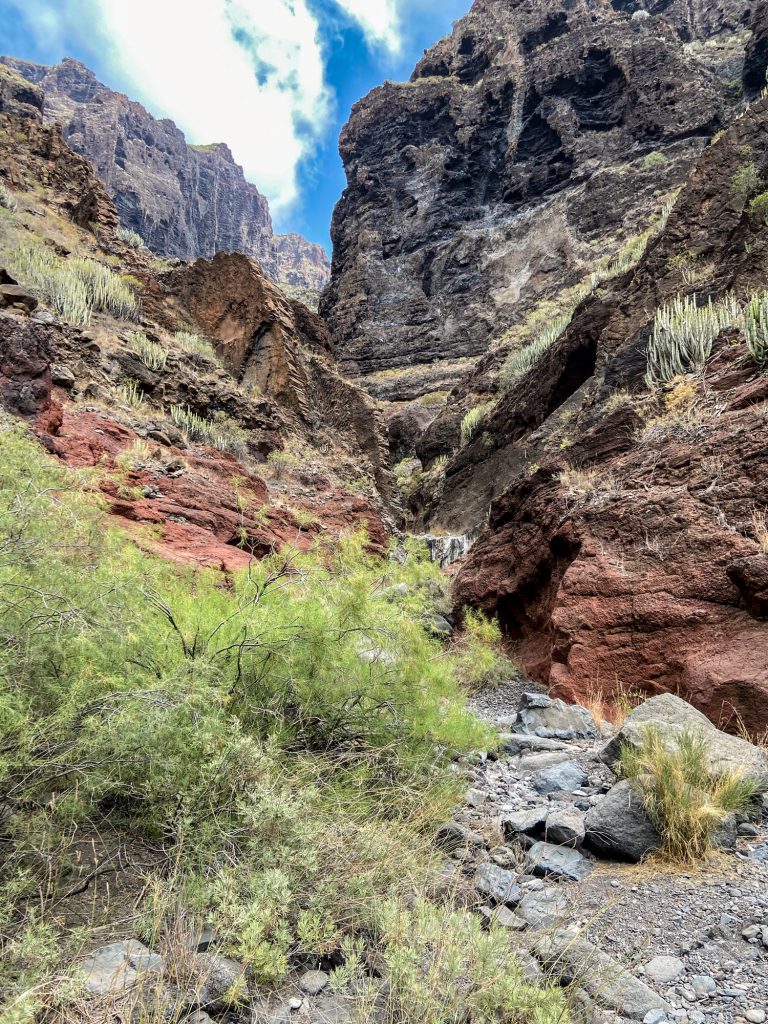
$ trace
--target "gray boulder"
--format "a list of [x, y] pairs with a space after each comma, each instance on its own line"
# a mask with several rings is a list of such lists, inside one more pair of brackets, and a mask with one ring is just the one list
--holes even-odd
[[527, 852], [527, 867], [534, 875], [559, 879], [578, 881], [585, 877], [592, 868], [592, 864], [584, 856], [574, 849], [557, 846], [547, 842], [540, 841], [534, 844]]
[[542, 769], [532, 776], [532, 784], [536, 791], [542, 794], [561, 792], [571, 792], [584, 786], [587, 782], [587, 775], [576, 761], [568, 761]]
[[546, 935], [540, 939], [534, 950], [536, 956], [549, 972], [564, 980], [575, 981], [584, 989], [595, 1003], [631, 1020], [643, 1021], [647, 1014], [654, 1010], [672, 1011], [669, 1003], [624, 968], [610, 956], [583, 938], [575, 928], [566, 928]]
[[658, 728], [665, 742], [672, 750], [680, 733], [686, 729], [702, 731], [708, 741], [710, 770], [715, 774], [736, 770], [742, 770], [758, 782], [762, 791], [768, 790], [768, 754], [762, 749], [741, 738], [720, 731], [700, 712], [674, 694], [662, 694], [651, 698], [632, 711], [618, 732], [602, 749], [600, 756], [605, 763], [612, 765], [619, 759], [622, 745], [637, 747], [642, 741], [645, 729], [650, 725]]
[[564, 892], [556, 887], [550, 886], [538, 891], [529, 891], [525, 893], [517, 909], [516, 913], [535, 931], [549, 929], [564, 922], [569, 913], [569, 902]]
[[638, 862], [660, 845], [660, 836], [645, 812], [642, 799], [627, 780], [622, 780], [615, 785], [606, 796], [586, 814], [584, 845], [601, 856]]
[[550, 812], [549, 806], [543, 805], [537, 807], [512, 813], [502, 820], [501, 825], [504, 834], [507, 839], [514, 839], [521, 833], [534, 832], [542, 828]]
[[101, 996], [114, 995], [132, 989], [144, 976], [160, 974], [165, 966], [162, 957], [153, 953], [138, 940], [128, 940], [110, 944], [95, 951], [84, 960], [81, 966], [81, 971], [85, 987], [92, 995]]
[[243, 984], [246, 969], [239, 963], [216, 953], [206, 952], [192, 955], [187, 962], [191, 977], [186, 997], [187, 1003], [208, 1009], [227, 1008]]
[[475, 888], [480, 894], [496, 903], [514, 907], [520, 902], [522, 891], [515, 874], [494, 864], [480, 864], [475, 872], [474, 881]]
[[542, 737], [510, 733], [503, 733], [500, 738], [500, 751], [515, 756], [522, 754], [564, 751], [569, 751], [569, 745], [564, 741]]
[[330, 977], [326, 972], [314, 970], [304, 973], [299, 981], [299, 986], [301, 990], [309, 995], [316, 996], [326, 988], [330, 981]]
[[440, 829], [435, 841], [438, 847], [447, 852], [453, 852], [457, 850], [464, 850], [478, 852], [486, 847], [483, 837], [457, 822], [449, 822]]
[[593, 740], [599, 737], [599, 733], [593, 718], [586, 709], [577, 705], [569, 705], [560, 700], [550, 698], [546, 694], [522, 694], [514, 732], [562, 740]]
[[580, 846], [585, 837], [585, 818], [584, 813], [574, 807], [564, 806], [551, 811], [546, 817], [545, 826], [545, 837], [548, 842], [557, 845], [573, 847]]

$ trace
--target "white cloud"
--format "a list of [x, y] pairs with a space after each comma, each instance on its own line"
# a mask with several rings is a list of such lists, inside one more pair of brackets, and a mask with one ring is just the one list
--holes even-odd
[[337, 5], [353, 20], [359, 24], [369, 42], [383, 46], [394, 54], [399, 53], [402, 45], [402, 29], [400, 11], [402, 0], [336, 0]]
[[[38, 42], [63, 56], [75, 46], [79, 54], [97, 54], [102, 68], [108, 62], [115, 72], [109, 77], [157, 116], [173, 118], [192, 143], [226, 142], [248, 177], [266, 194], [279, 218], [298, 198], [298, 171], [330, 126], [334, 98], [325, 76], [324, 34], [328, 15], [317, 16], [316, 0], [10, 0], [23, 16]], [[331, 0], [340, 15], [359, 26], [369, 46], [396, 57], [402, 48], [402, 10], [423, 0]]]

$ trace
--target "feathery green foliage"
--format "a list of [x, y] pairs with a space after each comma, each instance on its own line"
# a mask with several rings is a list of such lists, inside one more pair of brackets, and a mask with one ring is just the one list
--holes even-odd
[[248, 449], [248, 431], [240, 427], [235, 420], [222, 412], [216, 412], [212, 418], [204, 418], [193, 412], [189, 407], [174, 405], [170, 409], [172, 421], [193, 440], [236, 455], [244, 456]]
[[117, 236], [123, 243], [137, 250], [146, 250], [147, 246], [143, 238], [139, 233], [132, 229], [123, 227], [119, 227], [117, 231]]
[[140, 359], [149, 370], [160, 371], [166, 368], [168, 355], [167, 350], [161, 345], [150, 340], [144, 332], [135, 331], [129, 333], [128, 338], [129, 347]]
[[768, 190], [760, 194], [751, 200], [749, 204], [749, 212], [750, 216], [768, 226]]
[[468, 411], [461, 421], [460, 432], [462, 446], [468, 444], [476, 434], [484, 420], [489, 410], [488, 404], [481, 404], [474, 407]]
[[216, 357], [211, 342], [207, 339], [196, 333], [187, 331], [177, 331], [174, 336], [184, 350], [191, 353], [203, 356], [214, 361]]
[[[389, 949], [395, 949], [394, 923], [382, 904], [426, 892], [435, 867], [430, 840], [464, 786], [453, 759], [490, 741], [484, 727], [464, 711], [462, 695], [440, 646], [421, 626], [440, 573], [412, 550], [405, 564], [373, 560], [359, 536], [300, 555], [277, 555], [226, 581], [214, 572], [169, 565], [143, 555], [119, 533], [107, 527], [89, 481], [54, 464], [21, 430], [0, 431], [0, 780], [4, 799], [3, 860], [0, 869], [0, 1002], [20, 1020], [32, 1020], [46, 1000], [67, 998], [56, 969], [70, 967], [83, 934], [65, 927], [59, 897], [71, 888], [73, 859], [87, 838], [125, 835], [151, 843], [158, 860], [145, 885], [138, 935], [151, 943], [172, 928], [180, 910], [189, 924], [214, 919], [224, 950], [248, 967], [256, 984], [280, 978], [294, 958], [325, 955], [378, 920]], [[484, 999], [480, 971], [491, 966], [475, 924], [451, 922], [471, 944], [472, 1000]], [[441, 911], [421, 905], [412, 925], [433, 936]], [[445, 963], [443, 999], [463, 999], [463, 981]], [[392, 998], [410, 1001], [416, 993], [405, 979]], [[403, 602], [386, 597], [399, 582], [408, 585]], [[507, 967], [488, 976], [487, 986], [501, 986]], [[493, 956], [509, 953], [495, 936]]]
[[475, 691], [488, 686], [495, 686], [520, 677], [520, 667], [504, 653], [502, 633], [497, 619], [490, 619], [478, 611], [469, 609], [466, 613], [461, 635], [454, 649], [456, 671], [465, 689], [469, 691]]
[[377, 942], [377, 952], [391, 981], [391, 995], [382, 1019], [380, 1006], [373, 1007], [375, 988], [365, 973], [361, 947], [350, 941], [344, 950], [345, 964], [331, 976], [334, 988], [353, 981], [363, 993], [359, 1024], [450, 1024], [454, 1022], [526, 1024], [569, 1024], [562, 992], [554, 983], [533, 987], [524, 979], [518, 962], [510, 954], [509, 941], [498, 926], [484, 932], [479, 918], [451, 908], [439, 908], [421, 898], [409, 906], [402, 900], [387, 900], [377, 910], [373, 924]]
[[745, 331], [748, 349], [750, 354], [759, 367], [764, 368], [768, 363], [768, 291], [753, 296], [747, 306], [744, 316]]
[[702, 369], [711, 353], [714, 340], [723, 329], [741, 323], [742, 313], [738, 303], [732, 296], [717, 303], [709, 302], [705, 305], [697, 305], [696, 296], [683, 297], [678, 295], [672, 301], [657, 311], [648, 348], [648, 364], [646, 378], [649, 387], [654, 387], [668, 382], [679, 376]]
[[756, 193], [763, 183], [763, 181], [758, 168], [754, 161], [749, 161], [740, 168], [734, 176], [731, 185], [731, 191], [734, 197], [741, 202], [744, 202]]
[[18, 206], [16, 198], [12, 192], [4, 183], [0, 181], [0, 207], [12, 212], [16, 211]]
[[671, 860], [684, 863], [693, 863], [705, 856], [711, 846], [712, 838], [729, 814], [746, 811], [754, 800], [759, 788], [755, 781], [736, 771], [716, 776], [709, 770], [708, 741], [704, 733], [688, 730], [681, 731], [672, 742], [667, 741], [658, 727], [647, 726], [639, 747], [626, 745], [622, 748], [620, 766], [624, 775], [631, 780], [642, 796], [646, 810], [661, 835], [663, 854]]
[[521, 348], [510, 353], [505, 362], [500, 372], [500, 382], [503, 389], [507, 390], [523, 375], [532, 369], [541, 357], [551, 346], [569, 325], [571, 321], [571, 313], [556, 318], [549, 324], [530, 342]]
[[654, 151], [648, 154], [647, 154], [643, 161], [643, 168], [648, 171], [660, 168], [661, 167], [668, 163], [668, 159], [662, 152]]
[[107, 312], [119, 319], [134, 320], [138, 318], [138, 302], [130, 285], [107, 267], [91, 259], [70, 257], [65, 259], [40, 246], [28, 245], [12, 251], [8, 256], [8, 268], [66, 320], [78, 326], [88, 326], [93, 312]]

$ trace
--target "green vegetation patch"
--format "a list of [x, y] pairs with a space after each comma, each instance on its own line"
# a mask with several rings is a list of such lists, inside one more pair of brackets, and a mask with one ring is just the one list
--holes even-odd
[[440, 588], [440, 572], [411, 548], [405, 564], [368, 557], [363, 537], [352, 537], [299, 556], [277, 555], [225, 580], [214, 572], [170, 565], [146, 556], [106, 523], [88, 479], [63, 470], [19, 429], [0, 431], [0, 547], [0, 781], [3, 793], [3, 861], [0, 867], [0, 1001], [12, 1021], [27, 1022], [51, 1007], [65, 1010], [73, 991], [63, 978], [78, 950], [100, 945], [87, 917], [73, 927], [66, 911], [82, 844], [126, 837], [151, 848], [132, 910], [123, 928], [154, 946], [187, 927], [215, 920], [223, 951], [241, 961], [255, 985], [280, 979], [290, 964], [341, 950], [351, 964], [356, 943], [380, 946], [393, 974], [392, 997], [408, 1019], [444, 1022], [443, 1006], [478, 1020], [565, 1021], [560, 993], [532, 989], [521, 980], [505, 938], [427, 899], [437, 864], [430, 840], [465, 786], [454, 759], [491, 742], [484, 727], [468, 713], [450, 661], [421, 624]]

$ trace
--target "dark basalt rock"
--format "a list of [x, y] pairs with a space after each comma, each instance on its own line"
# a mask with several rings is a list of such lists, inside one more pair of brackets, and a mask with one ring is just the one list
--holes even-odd
[[256, 256], [265, 272], [278, 283], [320, 289], [328, 280], [328, 259], [323, 249], [298, 235], [274, 235], [267, 199], [246, 178], [226, 145], [190, 146], [172, 120], [153, 118], [143, 106], [101, 84], [90, 70], [70, 58], [51, 68], [7, 57], [1, 59], [6, 70], [0, 76], [0, 106], [2, 110], [3, 76], [13, 75], [28, 81], [29, 103], [36, 104], [44, 94], [45, 123], [60, 122], [64, 137], [72, 149], [90, 159], [114, 200], [123, 225], [138, 232], [152, 251], [160, 255], [188, 260], [214, 256], [219, 250]]
[[[453, 387], [455, 361], [481, 355], [510, 325], [524, 321], [532, 306], [588, 275], [597, 260], [620, 247], [620, 240], [644, 231], [666, 195], [683, 180], [706, 141], [721, 125], [734, 78], [740, 80], [749, 5], [746, 0], [649, 2], [518, 0], [476, 0], [469, 14], [456, 24], [453, 34], [427, 52], [407, 84], [387, 83], [356, 104], [340, 141], [349, 184], [334, 213], [332, 278], [321, 307], [335, 337], [343, 367], [375, 391], [387, 380], [386, 399], [400, 401], [415, 397], [411, 383], [424, 378], [424, 367], [431, 364], [430, 391]], [[722, 48], [700, 45], [713, 34], [725, 34]], [[646, 165], [645, 157], [653, 151], [667, 158]], [[443, 382], [435, 377], [441, 365], [446, 368]]]

